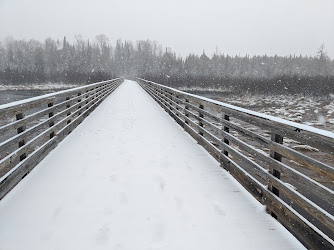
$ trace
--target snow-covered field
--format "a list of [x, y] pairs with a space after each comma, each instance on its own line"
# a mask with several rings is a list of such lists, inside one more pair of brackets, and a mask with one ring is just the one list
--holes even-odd
[[268, 96], [264, 95], [252, 95], [248, 94], [243, 96], [234, 94], [228, 91], [224, 92], [211, 90], [195, 89], [186, 89], [185, 91], [210, 98], [241, 107], [288, 120], [330, 131], [334, 131], [334, 94], [328, 94], [328, 96], [316, 97], [312, 96], [294, 95], [272, 95]]
[[0, 84], [0, 90], [57, 90], [64, 89], [73, 88], [78, 86], [78, 84], [74, 84], [56, 83], [45, 83], [43, 84], [38, 84], [12, 85], [8, 85]]
[[256, 95], [248, 94], [242, 95], [231, 89], [219, 89], [195, 87], [191, 88], [182, 88], [181, 86], [180, 90], [206, 97], [241, 107], [288, 120], [291, 121], [301, 123], [330, 131], [334, 131], [334, 93], [330, 93], [326, 96], [315, 96], [293, 95]]
[[[327, 131], [334, 132], [334, 95], [330, 94], [324, 97], [314, 97], [299, 95], [274, 95], [270, 96], [260, 95], [238, 95], [227, 92], [216, 92], [212, 90], [206, 91], [195, 89], [187, 89], [186, 91], [191, 93], [220, 101], [229, 104], [275, 117], [307, 125], [323, 130], [324, 135]], [[324, 153], [317, 149], [308, 145], [304, 145], [299, 142], [288, 138], [284, 138], [284, 144], [289, 147], [302, 153], [303, 154], [320, 161], [330, 166], [334, 167], [334, 159], [333, 155]], [[305, 168], [300, 164], [292, 160], [283, 158], [284, 163], [307, 175], [314, 180], [319, 182], [332, 190], [334, 187], [334, 181], [331, 179]], [[266, 138], [270, 139], [271, 133], [269, 130], [262, 129], [245, 122], [232, 118], [235, 124], [257, 133]], [[255, 143], [250, 138], [246, 137], [241, 138], [238, 132], [231, 130], [231, 133], [264, 153], [269, 154], [269, 149]]]
[[265, 212], [265, 208], [259, 203], [196, 142], [135, 82], [126, 81], [113, 93], [75, 130], [54, 150], [0, 202], [0, 250], [39, 249], [188, 249], [302, 249], [303, 247], [282, 225]]
[[308, 97], [296, 95], [286, 96], [281, 95], [267, 96], [260, 95], [254, 96], [247, 95], [243, 97], [231, 96], [223, 98], [222, 101], [254, 110], [258, 111], [262, 113], [275, 116], [296, 122], [316, 127], [327, 130], [333, 130], [334, 126], [334, 99], [332, 96], [324, 97]]
[[3, 104], [12, 102], [37, 96], [46, 94], [70, 88], [78, 87], [78, 85], [76, 84], [53, 83], [47, 83], [46, 84], [42, 84], [20, 85], [1, 85], [0, 83], [0, 105]]

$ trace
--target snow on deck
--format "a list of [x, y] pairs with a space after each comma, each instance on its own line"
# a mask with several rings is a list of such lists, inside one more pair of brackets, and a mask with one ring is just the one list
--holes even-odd
[[88, 249], [190, 249], [299, 249], [303, 247], [285, 228], [265, 212], [265, 208], [259, 203], [201, 147], [135, 82], [126, 81], [117, 89], [75, 130], [0, 202], [0, 250], [29, 249]]

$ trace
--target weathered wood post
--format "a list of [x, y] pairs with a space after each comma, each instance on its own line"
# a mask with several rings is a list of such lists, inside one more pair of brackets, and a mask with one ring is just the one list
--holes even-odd
[[[227, 133], [229, 133], [229, 127], [225, 125], [223, 126], [223, 130]], [[230, 119], [230, 117], [228, 115], [224, 114], [224, 118], [223, 119], [227, 121], [231, 120]], [[229, 145], [229, 140], [224, 137], [224, 143], [228, 145]], [[227, 156], [228, 156], [228, 153], [225, 149], [223, 153]]]
[[[189, 117], [188, 112], [187, 114], [187, 110], [189, 110], [189, 107], [186, 103], [185, 108], [185, 116], [188, 117]], [[185, 102], [188, 103], [189, 103], [189, 99], [185, 99]], [[187, 120], [188, 119], [185, 119], [185, 123], [188, 124], [189, 124]]]
[[[273, 132], [271, 134], [271, 140], [274, 142], [281, 144], [283, 144], [283, 136], [280, 135]], [[270, 156], [276, 160], [278, 161], [282, 161], [282, 155], [278, 153], [273, 150], [270, 150]], [[278, 188], [272, 185], [272, 183], [269, 183], [268, 188], [268, 189], [276, 195], [278, 196], [280, 195], [279, 190]], [[270, 170], [269, 170], [272, 175], [279, 179], [281, 178], [281, 173], [276, 169], [272, 167], [271, 168]], [[270, 211], [271, 215], [276, 219], [277, 219], [277, 215]]]
[[108, 86], [108, 84], [104, 84], [103, 87], [104, 85], [103, 89], [103, 93], [102, 98], [106, 96], [107, 95], [107, 91], [106, 90]]
[[173, 107], [172, 98], [173, 94], [170, 90], [169, 95], [170, 93], [171, 97], [169, 97], [170, 109], [172, 111], [173, 110], [172, 105]]
[[163, 88], [161, 89], [162, 93], [164, 102], [168, 109], [171, 109], [169, 102], [168, 96], [167, 95], [167, 91], [164, 91]]
[[[26, 130], [26, 126], [25, 125], [21, 125], [23, 126], [17, 128], [17, 134], [19, 134], [25, 131]], [[24, 118], [25, 116], [26, 115], [22, 112], [17, 114], [16, 115], [16, 120], [20, 120]], [[21, 162], [23, 160], [26, 158], [26, 152], [22, 153], [19, 158]], [[25, 139], [22, 139], [18, 144], [19, 148], [25, 145]]]
[[86, 90], [86, 94], [85, 98], [86, 100], [85, 104], [87, 105], [86, 107], [86, 111], [89, 107], [87, 104], [89, 103], [88, 98], [89, 98], [91, 94], [87, 93], [91, 90]]
[[165, 91], [162, 89], [163, 94], [164, 98], [163, 98], [165, 101], [166, 105], [170, 108], [169, 99], [168, 98], [167, 91]]
[[[178, 108], [179, 103], [178, 98], [179, 100], [179, 96], [178, 95], [174, 96], [176, 97], [175, 101], [177, 105], [176, 106], [176, 110], [180, 111], [179, 110], [179, 106]], [[176, 112], [176, 115], [179, 116], [179, 113]]]
[[[81, 103], [82, 99], [80, 97], [78, 100], [79, 105], [78, 106], [78, 111], [81, 107]], [[76, 95], [81, 96], [81, 92], [80, 92]], [[78, 117], [81, 113], [81, 112], [80, 110], [78, 113]]]
[[[49, 138], [52, 139], [54, 137], [55, 133], [54, 131], [51, 131], [50, 135], [49, 133]], [[50, 118], [54, 116], [54, 112], [52, 111], [48, 113], [48, 117]], [[53, 102], [49, 102], [51, 103], [48, 103], [48, 107], [50, 108], [53, 107], [54, 103]], [[54, 127], [54, 121], [50, 121], [49, 124], [50, 129], [53, 125]]]
[[[69, 109], [71, 106], [70, 102], [68, 102], [66, 106], [66, 109]], [[71, 99], [70, 96], [67, 96], [66, 99], [66, 101], [69, 101]], [[67, 116], [70, 116], [71, 115], [71, 111], [70, 110], [67, 112]], [[71, 121], [71, 119], [68, 119], [67, 122], [68, 125]]]
[[95, 101], [97, 89], [99, 87], [95, 87], [94, 90], [94, 91], [92, 99], [93, 103], [92, 101], [92, 105], [94, 105], [96, 101]]
[[105, 89], [104, 85], [105, 84], [101, 85], [101, 89], [100, 87], [101, 93], [100, 92], [101, 98], [103, 98], [104, 92], [104, 87]]
[[161, 87], [156, 87], [156, 92], [158, 97], [159, 95], [161, 99], [164, 99], [163, 94], [161, 90]]
[[[204, 118], [204, 115], [200, 112], [198, 112], [200, 118]], [[204, 125], [199, 119], [199, 123], [198, 121], [200, 127], [204, 127]], [[199, 108], [204, 110], [204, 106], [201, 104], [200, 103]], [[199, 131], [199, 135], [204, 136], [203, 133], [204, 132]]]
[[162, 93], [160, 87], [156, 87], [154, 88], [158, 97], [159, 96], [160, 96], [162, 100], [163, 98]]
[[[179, 104], [179, 100], [178, 102], [179, 96], [178, 95], [174, 96], [176, 97], [176, 101], [175, 99], [176, 104], [180, 105]], [[178, 106], [176, 106], [176, 109], [179, 110]]]

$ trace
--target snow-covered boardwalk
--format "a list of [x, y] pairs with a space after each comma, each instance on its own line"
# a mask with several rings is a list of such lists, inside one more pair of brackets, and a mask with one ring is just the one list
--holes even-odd
[[135, 82], [125, 81], [76, 129], [0, 202], [0, 250], [23, 249], [190, 249], [298, 249], [303, 247], [285, 228], [265, 212], [265, 208], [257, 201], [199, 145]]

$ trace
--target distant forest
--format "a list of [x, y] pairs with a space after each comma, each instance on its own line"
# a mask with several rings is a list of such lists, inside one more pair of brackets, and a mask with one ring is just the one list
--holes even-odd
[[265, 55], [257, 56], [232, 56], [227, 54], [215, 53], [211, 56], [206, 55], [204, 51], [201, 55], [190, 54], [184, 58], [178, 56], [170, 49], [164, 48], [156, 42], [148, 40], [135, 42], [118, 40], [113, 46], [106, 35], [98, 35], [94, 41], [85, 40], [79, 35], [71, 44], [65, 37], [61, 40], [54, 40], [49, 38], [42, 42], [35, 40], [16, 40], [10, 37], [0, 42], [0, 83], [7, 84], [43, 83], [48, 82], [79, 83], [89, 83], [124, 76], [135, 76], [144, 78], [174, 87], [196, 87], [229, 90], [242, 94], [246, 92], [251, 93], [295, 94], [326, 95], [334, 92], [334, 60], [329, 59], [323, 44], [313, 56], [292, 55], [288, 56], [269, 56]]

